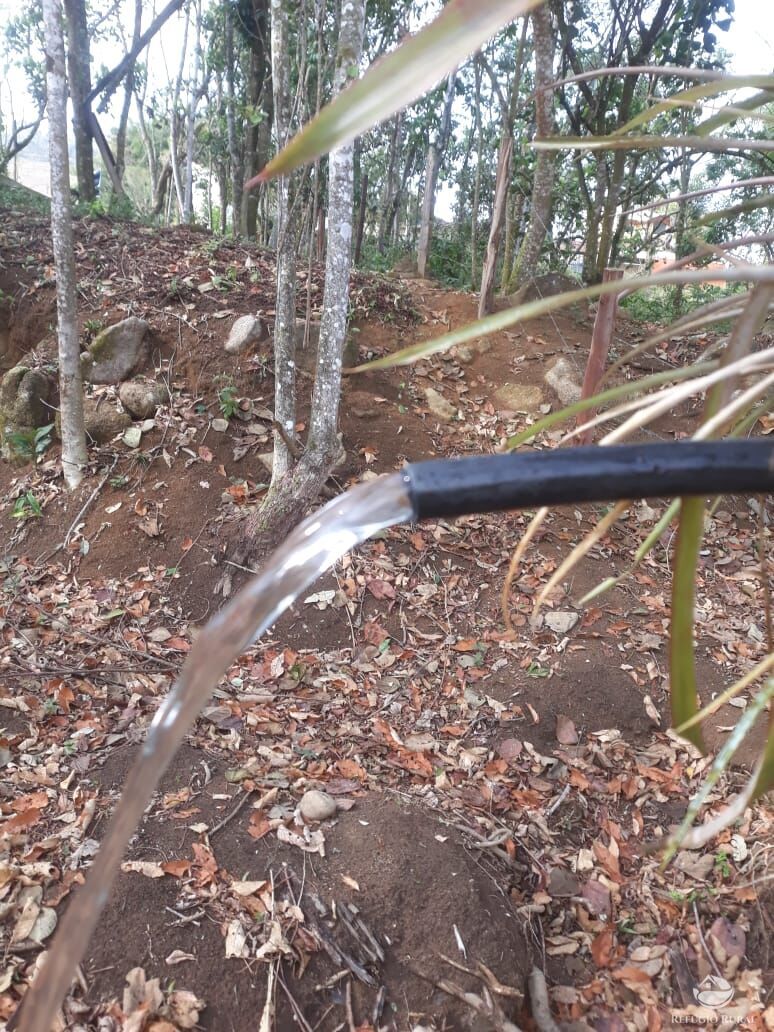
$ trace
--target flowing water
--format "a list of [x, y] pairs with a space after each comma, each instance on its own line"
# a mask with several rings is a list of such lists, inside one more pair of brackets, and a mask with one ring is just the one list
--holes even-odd
[[82, 888], [77, 893], [60, 924], [47, 957], [20, 1009], [19, 1032], [48, 1032], [105, 905], [124, 851], [170, 761], [216, 684], [236, 658], [285, 611], [315, 579], [351, 549], [381, 529], [412, 519], [413, 512], [403, 475], [395, 474], [356, 487], [334, 500], [301, 524], [269, 559], [261, 571], [198, 635], [175, 685], [155, 715], [145, 741], [127, 779], [121, 797], [104, 840]]

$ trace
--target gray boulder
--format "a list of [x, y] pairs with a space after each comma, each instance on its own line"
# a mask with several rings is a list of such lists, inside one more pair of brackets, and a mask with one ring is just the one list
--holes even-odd
[[130, 415], [139, 419], [153, 418], [158, 408], [168, 400], [168, 393], [166, 385], [138, 380], [130, 380], [122, 383], [119, 388], [119, 397], [123, 406]]
[[581, 386], [578, 373], [574, 366], [565, 357], [560, 357], [551, 368], [544, 374], [544, 380], [556, 393], [564, 407], [575, 403], [581, 399]]
[[22, 366], [16, 366], [7, 372], [0, 383], [0, 436], [2, 457], [9, 461], [26, 461], [31, 459], [35, 429], [53, 422], [54, 413], [49, 403], [53, 395], [53, 382], [41, 371]]
[[237, 319], [232, 326], [227, 340], [223, 350], [230, 354], [241, 354], [253, 345], [268, 339], [268, 329], [260, 318], [250, 315], [246, 315]]
[[93, 383], [104, 384], [116, 384], [128, 379], [145, 365], [149, 356], [149, 344], [146, 337], [150, 327], [145, 320], [132, 316], [103, 330], [94, 340], [87, 351], [81, 355], [83, 378]]

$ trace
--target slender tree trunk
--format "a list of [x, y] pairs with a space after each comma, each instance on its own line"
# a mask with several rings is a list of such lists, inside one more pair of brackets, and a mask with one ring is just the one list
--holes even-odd
[[232, 218], [232, 232], [235, 237], [239, 235], [240, 216], [242, 204], [242, 189], [244, 173], [236, 127], [235, 63], [233, 9], [230, 1], [226, 0], [224, 9], [225, 27], [225, 50], [226, 94], [227, 98], [226, 109], [227, 135], [229, 155], [231, 168]]
[[[353, 144], [349, 143], [331, 152], [329, 159], [329, 217], [331, 230], [327, 248], [325, 286], [316, 371], [307, 445], [301, 460], [291, 473], [273, 485], [263, 510], [247, 523], [238, 553], [250, 555], [256, 531], [268, 537], [279, 528], [284, 532], [303, 515], [304, 510], [315, 499], [339, 452], [337, 431], [343, 349], [346, 335], [354, 206]], [[343, 89], [357, 71], [361, 52], [365, 18], [365, 0], [348, 0], [342, 8], [338, 39], [337, 65], [334, 80], [334, 93]], [[285, 123], [285, 99], [276, 84], [286, 82], [283, 70], [275, 65], [275, 108], [279, 125]], [[280, 15], [277, 36], [272, 35], [273, 55], [276, 43], [281, 46], [287, 23]], [[275, 0], [273, 15], [288, 13], [282, 6], [290, 0]], [[275, 419], [279, 418], [275, 396]], [[275, 447], [274, 469], [277, 463], [277, 451]]]
[[505, 135], [501, 143], [497, 168], [494, 206], [490, 232], [482, 275], [479, 302], [478, 315], [480, 319], [491, 311], [494, 293], [496, 266], [507, 198], [513, 143], [511, 135]]
[[513, 78], [506, 107], [505, 100], [501, 96], [502, 114], [502, 132], [495, 183], [495, 193], [490, 231], [481, 282], [479, 304], [479, 318], [491, 311], [493, 301], [497, 261], [503, 225], [506, 231], [505, 258], [503, 266], [503, 283], [509, 271], [512, 259], [513, 235], [512, 202], [510, 191], [514, 126], [521, 83], [522, 69], [526, 38], [527, 24], [526, 19], [517, 47]]
[[185, 23], [179, 67], [173, 94], [170, 116], [170, 154], [172, 169], [172, 174], [177, 202], [179, 216], [182, 220], [185, 211], [183, 182], [180, 173], [179, 161], [180, 129], [179, 104], [187, 49], [188, 34], [190, 22], [190, 2], [186, 7]]
[[471, 285], [475, 285], [477, 279], [478, 247], [478, 212], [480, 201], [480, 194], [483, 152], [481, 105], [481, 69], [480, 64], [478, 60], [474, 61], [475, 76], [475, 108], [474, 115], [477, 156], [471, 214], [471, 236], [470, 240], [471, 254]]
[[[130, 65], [124, 84], [124, 95], [116, 139], [116, 167], [118, 176], [123, 184], [126, 164], [126, 146], [128, 122], [132, 96], [135, 88], [135, 62]], [[129, 52], [134, 50], [140, 37], [142, 24], [142, 0], [135, 0], [134, 20], [132, 40]]]
[[66, 107], [67, 88], [61, 6], [59, 0], [44, 0], [43, 7], [45, 29], [51, 182], [51, 221], [57, 292], [57, 326], [63, 475], [67, 488], [72, 490], [80, 484], [87, 461], [83, 412], [83, 391], [77, 321], [76, 282], [67, 136]]
[[[533, 278], [537, 271], [539, 259], [550, 221], [556, 161], [553, 152], [539, 151], [536, 162], [531, 202], [529, 225], [510, 277], [509, 288], [510, 293], [521, 283]], [[552, 135], [554, 127], [553, 110], [553, 93], [550, 87], [553, 80], [554, 41], [549, 6], [541, 5], [531, 13], [533, 29], [535, 61], [536, 113], [537, 138], [544, 138]]]
[[[294, 438], [296, 417], [295, 362], [296, 312], [296, 252], [298, 233], [298, 213], [293, 210], [290, 177], [284, 176], [277, 181], [277, 289], [274, 340], [275, 382], [274, 416], [282, 431], [274, 431], [273, 467], [269, 495], [277, 490], [291, 467], [293, 458], [286, 440]], [[272, 0], [271, 17], [271, 45], [275, 119], [278, 149], [282, 148], [291, 135], [292, 100], [290, 74], [291, 53], [290, 28], [291, 0]]]
[[170, 159], [168, 158], [157, 181], [154, 192], [152, 215], [159, 216], [163, 213], [166, 205], [167, 197], [172, 177], [172, 164]]
[[354, 263], [356, 266], [360, 263], [365, 226], [366, 219], [369, 178], [367, 173], [363, 173], [360, 183], [359, 211], [357, 225], [354, 256]]
[[447, 78], [447, 83], [440, 129], [428, 150], [425, 187], [422, 205], [421, 221], [419, 237], [417, 266], [420, 277], [426, 276], [431, 243], [436, 190], [441, 161], [447, 145], [451, 128], [451, 114], [456, 76], [456, 70]]
[[68, 47], [67, 62], [69, 73], [69, 87], [73, 110], [73, 127], [76, 157], [76, 172], [78, 192], [81, 200], [88, 202], [95, 199], [93, 152], [93, 139], [86, 104], [91, 89], [89, 36], [85, 0], [65, 0], [65, 7]]
[[394, 190], [397, 157], [402, 136], [403, 113], [399, 113], [394, 119], [388, 154], [387, 168], [381, 200], [380, 208], [379, 227], [377, 237], [377, 248], [380, 254], [384, 254], [389, 233], [388, 219], [391, 201]]
[[185, 186], [183, 212], [183, 218], [186, 223], [192, 223], [194, 219], [193, 177], [195, 122], [199, 85], [198, 81], [201, 51], [201, 3], [197, 2], [195, 10], [196, 24], [196, 38], [194, 48], [193, 76], [189, 86], [189, 100], [187, 114]]

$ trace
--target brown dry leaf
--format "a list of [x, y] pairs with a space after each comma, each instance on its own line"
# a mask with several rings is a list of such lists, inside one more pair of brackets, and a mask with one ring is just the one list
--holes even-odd
[[149, 861], [126, 861], [121, 864], [121, 870], [126, 873], [139, 873], [146, 877], [153, 879], [164, 877], [165, 872], [161, 864]]
[[195, 1028], [199, 1022], [199, 1018], [206, 1005], [204, 1001], [197, 997], [192, 992], [184, 990], [174, 990], [169, 995], [167, 1002], [167, 1011], [177, 1027], [184, 1030]]
[[186, 875], [190, 871], [191, 865], [191, 861], [179, 859], [165, 862], [160, 865], [165, 874], [180, 878]]
[[199, 458], [208, 463], [212, 462], [214, 457], [213, 453], [206, 445], [201, 445], [198, 449]]
[[590, 911], [599, 916], [609, 916], [611, 913], [611, 898], [609, 889], [600, 882], [594, 879], [589, 879], [584, 886], [582, 891], [582, 895], [587, 904]]
[[393, 585], [381, 579], [373, 578], [366, 581], [366, 587], [375, 598], [380, 600], [385, 598], [392, 599], [396, 597]]
[[178, 949], [171, 952], [165, 959], [165, 963], [170, 966], [174, 966], [181, 963], [195, 960], [196, 958], [194, 954], [188, 953]]
[[591, 951], [595, 964], [600, 968], [609, 967], [614, 953], [614, 930], [611, 928], [606, 928], [593, 939], [591, 945]]
[[573, 720], [569, 717], [563, 714], [558, 714], [556, 720], [557, 725], [556, 732], [557, 741], [561, 744], [566, 745], [576, 745], [579, 741], [579, 737]]

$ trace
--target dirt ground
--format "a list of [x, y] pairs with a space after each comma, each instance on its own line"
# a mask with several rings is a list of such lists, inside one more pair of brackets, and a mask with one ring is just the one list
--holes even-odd
[[[565, 1028], [648, 1029], [718, 1021], [694, 993], [707, 974], [723, 977], [736, 992], [722, 1016], [750, 1028], [770, 1027], [770, 822], [760, 805], [701, 852], [684, 851], [663, 871], [652, 844], [679, 822], [708, 764], [667, 731], [669, 580], [673, 526], [639, 567], [583, 607], [577, 602], [601, 581], [627, 572], [631, 555], [663, 508], [638, 502], [552, 594], [545, 612], [578, 616], [566, 633], [529, 617], [537, 592], [606, 507], [573, 507], [550, 515], [523, 559], [511, 596], [513, 630], [506, 632], [499, 598], [512, 553], [532, 514], [485, 515], [389, 530], [344, 558], [231, 668], [166, 774], [136, 836], [66, 1008], [71, 1027], [256, 1029], [273, 990], [276, 1029], [471, 1029], [537, 1027], [526, 976], [534, 965], [545, 972], [552, 1015]], [[54, 445], [33, 468], [0, 466], [3, 595], [0, 601], [0, 759], [3, 763], [0, 913], [6, 944], [0, 991], [0, 1018], [14, 1013], [45, 939], [28, 918], [62, 908], [84, 875], [147, 727], [200, 627], [223, 601], [213, 590], [223, 574], [230, 534], [264, 492], [273, 386], [269, 344], [235, 358], [221, 347], [236, 315], [272, 315], [271, 257], [185, 229], [164, 234], [92, 219], [78, 228], [82, 329], [138, 313], [153, 326], [153, 376], [168, 383], [172, 396], [134, 450], [119, 440], [91, 452], [92, 472], [75, 496], [63, 492]], [[501, 332], [467, 350], [345, 378], [341, 425], [347, 458], [331, 479], [331, 489], [432, 456], [486, 452], [560, 402], [543, 377], [559, 357], [582, 372], [593, 316], [577, 308]], [[757, 510], [744, 498], [725, 498], [710, 519], [698, 582], [697, 673], [705, 703], [766, 654]], [[356, 277], [351, 355], [362, 362], [473, 320], [477, 298], [423, 281]], [[0, 231], [0, 337], [7, 367], [25, 356], [42, 363], [52, 354], [53, 296], [45, 221], [11, 213]], [[760, 725], [743, 745], [732, 773], [709, 797], [710, 813], [743, 784], [766, 735]], [[324, 789], [337, 803], [333, 817], [305, 827], [297, 807], [309, 789]], [[725, 741], [746, 702], [720, 708], [704, 728], [711, 749]], [[640, 365], [659, 369], [708, 343], [694, 337], [662, 346]], [[691, 432], [689, 407], [650, 429], [654, 438], [673, 439]], [[243, 402], [224, 433], [212, 428], [224, 385]], [[31, 490], [43, 515], [15, 520], [13, 502]], [[509, 407], [501, 389], [535, 387], [529, 409]], [[449, 422], [433, 414], [425, 390], [438, 391], [456, 410]], [[616, 350], [635, 344], [645, 331], [620, 319]], [[298, 433], [304, 433], [311, 379], [302, 372]], [[319, 309], [321, 269], [313, 268], [311, 313]], [[115, 404], [113, 388], [97, 388], [104, 404]], [[548, 431], [538, 446], [555, 446], [559, 432]]]

